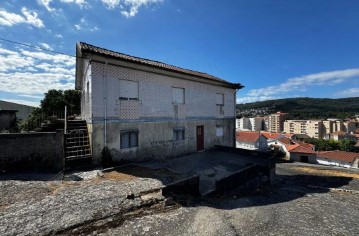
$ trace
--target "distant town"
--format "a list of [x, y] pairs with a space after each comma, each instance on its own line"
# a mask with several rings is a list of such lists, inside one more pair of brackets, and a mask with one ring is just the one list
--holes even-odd
[[341, 120], [343, 119], [330, 118], [325, 120], [321, 119], [313, 120], [298, 120], [290, 119], [290, 114], [281, 112], [277, 112], [266, 116], [244, 117], [236, 120], [236, 147], [245, 149], [261, 151], [277, 150], [282, 152], [288, 160], [312, 163], [317, 164], [333, 165], [347, 167], [358, 167], [359, 153], [359, 115]]

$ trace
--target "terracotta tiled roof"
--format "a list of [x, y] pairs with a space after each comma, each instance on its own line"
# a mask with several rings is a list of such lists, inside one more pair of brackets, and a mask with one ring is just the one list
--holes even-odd
[[282, 135], [286, 136], [285, 137], [291, 138], [293, 135], [293, 134], [286, 133]]
[[272, 139], [277, 139], [283, 135], [280, 133], [263, 132], [262, 131], [263, 136], [264, 136], [269, 139], [269, 138]]
[[294, 144], [292, 140], [286, 137], [278, 139], [278, 141], [286, 145], [289, 145]]
[[312, 154], [316, 154], [316, 152], [314, 151], [308, 146], [297, 145], [297, 147], [294, 147], [289, 150], [288, 151], [292, 153], [299, 153]]
[[300, 146], [299, 144], [293, 144], [291, 145], [286, 145], [287, 152], [288, 151], [290, 151]]
[[253, 142], [253, 143], [257, 141], [261, 134], [259, 133], [261, 132], [249, 131], [238, 131], [240, 132], [236, 132], [236, 139], [237, 141], [248, 142]]
[[221, 79], [215, 76], [209, 74], [181, 68], [176, 66], [171, 65], [156, 61], [142, 58], [128, 55], [91, 45], [83, 42], [79, 42], [79, 47], [80, 45], [81, 52], [88, 52], [93, 53], [126, 61], [154, 67], [162, 69], [181, 73], [206, 79], [222, 82], [230, 85], [234, 88], [239, 89], [243, 87], [241, 84], [234, 84]]
[[356, 134], [359, 134], [359, 129], [358, 127], [355, 131]]
[[333, 160], [342, 161], [351, 163], [355, 161], [355, 159], [359, 158], [359, 153], [350, 152], [340, 151], [328, 151], [324, 152], [319, 152], [317, 156], [319, 158], [325, 158]]

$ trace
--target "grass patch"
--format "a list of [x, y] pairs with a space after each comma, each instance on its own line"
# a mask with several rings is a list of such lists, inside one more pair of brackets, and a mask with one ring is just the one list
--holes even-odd
[[303, 172], [308, 174], [319, 175], [328, 176], [347, 177], [352, 178], [359, 179], [359, 174], [355, 173], [349, 173], [345, 171], [339, 170], [335, 170], [311, 167], [291, 167], [291, 169], [292, 169]]

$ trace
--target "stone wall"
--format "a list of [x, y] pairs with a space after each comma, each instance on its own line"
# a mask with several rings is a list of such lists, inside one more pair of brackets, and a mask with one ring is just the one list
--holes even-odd
[[26, 170], [57, 171], [62, 170], [64, 164], [63, 159], [63, 131], [57, 132], [38, 133], [8, 134], [0, 134], [0, 168], [7, 170], [14, 171]]

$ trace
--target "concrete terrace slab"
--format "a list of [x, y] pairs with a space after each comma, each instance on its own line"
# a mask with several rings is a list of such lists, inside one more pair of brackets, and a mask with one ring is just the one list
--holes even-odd
[[136, 164], [144, 167], [154, 169], [165, 168], [173, 172], [183, 176], [187, 176], [200, 175], [200, 193], [202, 194], [215, 189], [215, 181], [231, 175], [233, 173], [238, 171], [255, 162], [255, 158], [239, 154], [231, 153], [215, 150], [208, 150], [210, 151], [201, 152], [169, 159], [165, 162], [155, 161], [157, 160]]

